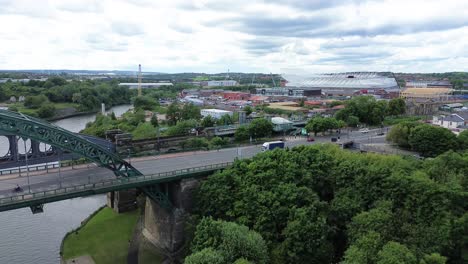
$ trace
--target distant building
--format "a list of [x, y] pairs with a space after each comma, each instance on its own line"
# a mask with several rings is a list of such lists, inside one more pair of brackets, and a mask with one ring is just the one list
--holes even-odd
[[408, 100], [434, 100], [441, 101], [448, 98], [450, 93], [452, 93], [453, 89], [449, 88], [407, 88], [401, 92], [401, 97], [402, 97]]
[[257, 95], [268, 96], [278, 96], [297, 97], [320, 97], [321, 95], [321, 89], [308, 89], [296, 88], [290, 87], [292, 88], [256, 88], [255, 91]]
[[434, 116], [433, 119], [432, 123], [451, 130], [457, 133], [462, 131], [468, 129], [468, 112], [459, 112], [459, 113], [448, 115], [450, 116]]
[[236, 86], [238, 85], [237, 81], [233, 80], [224, 80], [220, 81], [209, 81], [201, 82], [201, 85], [204, 86], [212, 87], [217, 86], [221, 86], [225, 87], [232, 86]]
[[216, 109], [202, 109], [200, 113], [201, 113], [202, 117], [210, 116], [216, 119], [219, 119], [223, 116], [227, 114], [228, 115], [232, 117], [233, 116], [233, 112], [231, 111]]
[[274, 117], [270, 119], [273, 125], [273, 130], [276, 132], [287, 131], [292, 129], [293, 127], [293, 122], [281, 117]]
[[[173, 84], [169, 82], [160, 82], [156, 83], [141, 83], [141, 87], [142, 89], [149, 88], [156, 88], [162, 86], [173, 86]], [[138, 87], [138, 83], [120, 83], [119, 86], [126, 86], [130, 88], [131, 89], [137, 89]]]
[[224, 99], [233, 100], [248, 100], [250, 97], [251, 96], [250, 93], [240, 92], [235, 92], [229, 91], [231, 92], [224, 92], [223, 97]]
[[406, 84], [406, 88], [452, 88], [452, 83], [451, 85], [450, 81], [444, 80], [440, 81], [407, 81]]

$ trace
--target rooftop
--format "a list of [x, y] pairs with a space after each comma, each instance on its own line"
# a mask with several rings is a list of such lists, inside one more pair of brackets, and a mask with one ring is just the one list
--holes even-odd
[[305, 75], [287, 74], [282, 75], [288, 82], [287, 86], [310, 88], [335, 88], [358, 89], [383, 89], [398, 88], [398, 84], [394, 78], [384, 76], [378, 73], [366, 72], [354, 72], [349, 73], [318, 74]]

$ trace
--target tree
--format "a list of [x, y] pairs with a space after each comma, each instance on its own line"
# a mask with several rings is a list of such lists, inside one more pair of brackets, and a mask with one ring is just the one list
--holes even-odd
[[150, 121], [153, 126], [153, 127], [157, 127], [159, 126], [158, 117], [157, 119], [157, 114], [153, 113], [152, 118], [151, 116], [151, 121]]
[[180, 121], [174, 126], [169, 127], [166, 133], [169, 136], [185, 135], [189, 134], [191, 130], [197, 127], [197, 121], [195, 120], [183, 120], [185, 121]]
[[82, 97], [81, 93], [73, 93], [72, 98], [72, 102], [75, 103], [81, 103]]
[[234, 136], [235, 140], [239, 142], [241, 141], [248, 140], [250, 136], [250, 134], [249, 130], [247, 126], [243, 125], [243, 126], [238, 127], [236, 131], [235, 132]]
[[135, 109], [152, 110], [157, 106], [160, 104], [154, 99], [150, 97], [139, 96], [137, 97], [136, 97], [133, 104], [135, 108]]
[[381, 236], [376, 232], [370, 231], [360, 237], [353, 243], [348, 248], [345, 253], [344, 258], [343, 264], [366, 263], [375, 263], [377, 258], [377, 254], [381, 249], [383, 244]]
[[417, 260], [411, 251], [405, 246], [399, 243], [391, 241], [384, 245], [382, 249], [378, 252], [377, 257], [377, 264], [399, 264], [403, 263], [408, 264], [416, 264]]
[[389, 133], [387, 135], [387, 140], [392, 142], [403, 148], [411, 148], [411, 146], [409, 142], [409, 138], [412, 130], [421, 124], [416, 122], [403, 122], [393, 126]]
[[142, 123], [138, 124], [138, 125], [132, 133], [134, 139], [140, 139], [153, 138], [157, 137], [157, 132], [153, 125], [150, 123], [144, 122], [146, 123]]
[[464, 130], [458, 135], [457, 140], [459, 144], [459, 149], [462, 150], [468, 150], [468, 130]]
[[325, 122], [325, 118], [320, 117], [317, 117], [310, 119], [307, 123], [305, 127], [308, 132], [313, 132], [316, 137], [317, 133], [326, 131], [327, 130]]
[[110, 116], [112, 120], [117, 120], [117, 118], [114, 112], [112, 110], [111, 115], [112, 116]]
[[226, 114], [222, 116], [221, 117], [221, 118], [217, 120], [217, 122], [216, 123], [221, 126], [224, 125], [229, 125], [233, 124], [233, 121], [231, 116], [227, 114]]
[[248, 128], [250, 136], [251, 135], [255, 138], [267, 137], [271, 135], [272, 133], [273, 127], [272, 123], [268, 120], [261, 118], [257, 118], [259, 119], [255, 119], [249, 124]]
[[39, 108], [44, 104], [48, 102], [48, 100], [46, 96], [42, 95], [38, 95], [38, 96], [27, 96], [24, 102], [24, 106], [30, 108], [36, 109]]
[[393, 98], [395, 99], [391, 99], [388, 104], [388, 114], [391, 115], [395, 116], [404, 114], [406, 111], [406, 104], [404, 100], [405, 99], [399, 98]]
[[445, 128], [441, 127], [436, 127], [424, 124], [416, 127], [412, 130], [410, 135], [408, 141], [412, 149], [420, 153], [424, 156], [429, 157], [433, 157], [443, 153], [444, 152], [452, 149], [456, 149], [457, 143], [457, 139], [455, 135], [449, 130]]
[[215, 137], [211, 139], [211, 144], [218, 147], [224, 146], [228, 144], [229, 142], [228, 138], [224, 139], [220, 137]]
[[221, 252], [212, 248], [205, 248], [192, 254], [186, 257], [184, 263], [187, 264], [225, 264], [226, 262], [225, 258]]
[[224, 263], [232, 263], [240, 258], [243, 258], [252, 262], [262, 264], [268, 262], [268, 255], [266, 243], [258, 233], [250, 230], [245, 226], [239, 225], [233, 222], [217, 221], [210, 218], [203, 218], [197, 226], [194, 235], [191, 245], [192, 252], [202, 251], [207, 248], [211, 248], [219, 252], [224, 257], [225, 261]]
[[252, 107], [247, 105], [248, 106], [245, 106], [243, 110], [245, 111], [247, 116], [249, 116], [253, 111]]
[[178, 121], [181, 120], [181, 115], [179, 105], [177, 102], [178, 101], [173, 101], [168, 107], [166, 112], [167, 120], [169, 125], [173, 125], [177, 124]]
[[355, 116], [351, 116], [353, 115], [349, 116], [348, 116], [346, 120], [345, 120], [347, 125], [350, 127], [352, 127], [356, 128], [359, 124], [359, 118]]
[[425, 255], [421, 261], [420, 260], [420, 264], [445, 264], [447, 260], [447, 258], [437, 253], [433, 253], [429, 255]]
[[213, 117], [211, 115], [207, 115], [209, 116], [204, 117], [201, 122], [201, 126], [203, 126], [205, 128], [209, 127], [213, 127], [215, 125], [215, 121]]
[[43, 105], [38, 109], [37, 113], [40, 118], [49, 118], [54, 116], [56, 109], [54, 105], [50, 104], [45, 104], [47, 105]]
[[188, 104], [184, 104], [181, 110], [180, 111], [180, 116], [181, 120], [189, 120], [194, 119], [192, 120], [197, 120], [201, 119], [201, 114], [200, 107], [196, 106], [192, 103]]

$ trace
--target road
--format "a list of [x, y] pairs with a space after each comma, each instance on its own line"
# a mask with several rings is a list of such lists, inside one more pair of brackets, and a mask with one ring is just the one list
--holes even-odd
[[[21, 176], [17, 175], [8, 175], [0, 176], [0, 197], [4, 197], [18, 195], [12, 191], [16, 185], [21, 186], [26, 193], [30, 189], [32, 193], [36, 192], [56, 189], [64, 187], [89, 183], [99, 182], [103, 180], [115, 178], [114, 174], [107, 169], [97, 167], [93, 165], [88, 166], [84, 165], [77, 169], [73, 169], [69, 167], [61, 169], [60, 174], [57, 169], [48, 173], [44, 171], [37, 173], [30, 173], [29, 177], [23, 172]], [[130, 160], [133, 166], [146, 175], [183, 169], [219, 163], [230, 162], [237, 158], [250, 158], [261, 151], [261, 144], [258, 145], [235, 148], [221, 149], [217, 151], [202, 151], [135, 158]], [[385, 136], [377, 136], [376, 133], [381, 129], [376, 129], [364, 134], [357, 131], [341, 134], [341, 141], [351, 140], [362, 143], [385, 143]], [[330, 136], [316, 137], [314, 142], [307, 142], [305, 138], [291, 138], [286, 141], [286, 147], [293, 147], [299, 145], [303, 145], [316, 144], [320, 142], [330, 142], [331, 135]]]

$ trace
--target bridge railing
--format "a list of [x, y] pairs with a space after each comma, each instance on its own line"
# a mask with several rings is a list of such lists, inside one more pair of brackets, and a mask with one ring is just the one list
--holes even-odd
[[158, 180], [174, 178], [179, 176], [188, 175], [195, 173], [207, 171], [211, 171], [225, 168], [233, 164], [232, 162], [213, 164], [202, 166], [159, 173], [125, 178], [123, 177], [91, 183], [69, 186], [57, 189], [50, 190], [31, 193], [7, 197], [0, 198], [0, 206], [10, 204], [35, 200], [38, 199], [73, 193], [77, 193], [91, 190], [95, 191], [104, 188], [128, 185], [131, 183], [136, 183], [151, 182], [155, 180]]

